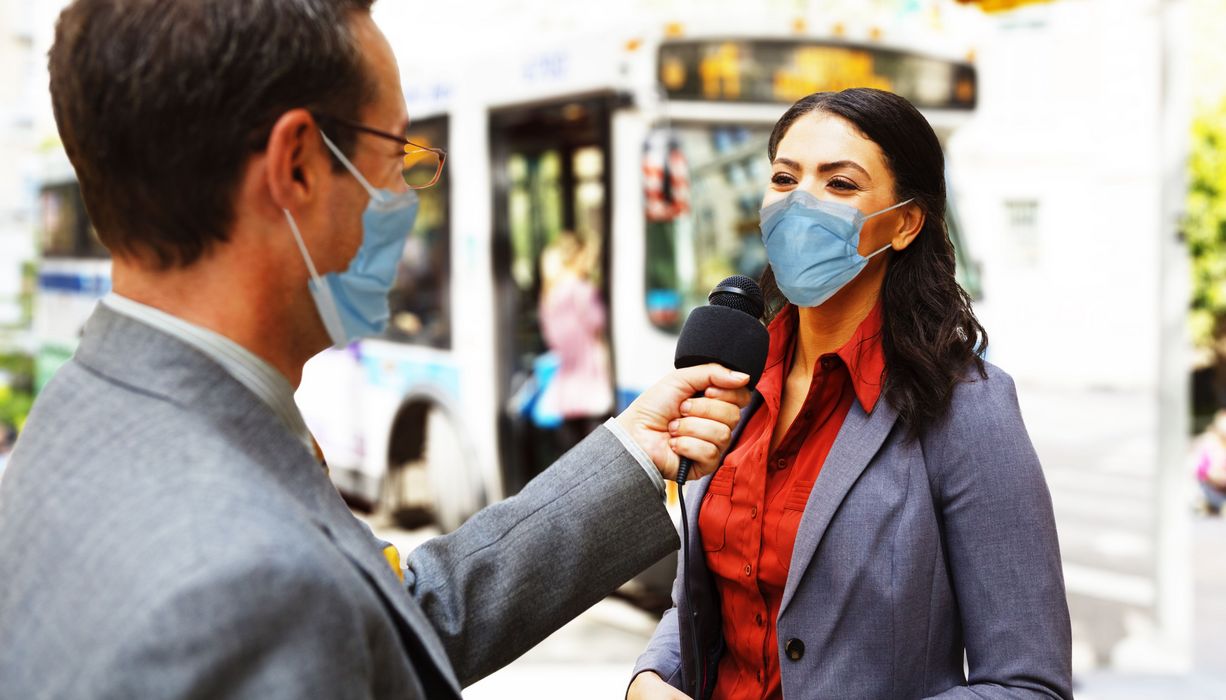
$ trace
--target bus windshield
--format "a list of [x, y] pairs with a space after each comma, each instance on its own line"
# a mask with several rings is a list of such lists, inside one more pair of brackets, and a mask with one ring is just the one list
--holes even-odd
[[[739, 274], [759, 279], [768, 261], [759, 228], [759, 211], [770, 173], [766, 148], [771, 128], [764, 126], [724, 125], [686, 125], [651, 134], [644, 154], [646, 238], [645, 298], [649, 320], [660, 330], [677, 332], [691, 309], [707, 303], [706, 295], [718, 282], [730, 275]], [[967, 260], [963, 237], [952, 203], [947, 212], [947, 227], [956, 252], [958, 280], [975, 299], [980, 295], [977, 268]]]

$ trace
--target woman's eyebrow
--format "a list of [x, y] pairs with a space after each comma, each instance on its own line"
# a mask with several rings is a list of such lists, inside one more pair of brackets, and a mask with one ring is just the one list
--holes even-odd
[[[871, 177], [865, 168], [853, 161], [849, 160], [841, 160], [833, 162], [820, 164], [817, 168], [818, 172], [823, 174], [835, 170], [846, 168], [857, 170], [864, 175], [864, 177], [871, 181]], [[772, 165], [781, 165], [795, 171], [804, 171], [799, 162], [783, 157], [777, 157], [772, 161]]]
[[866, 169], [853, 161], [847, 160], [841, 160], [833, 162], [821, 164], [818, 168], [818, 173], [826, 173], [835, 170], [846, 168], [855, 169], [862, 173], [865, 177], [871, 181], [871, 177]]
[[781, 157], [777, 157], [772, 161], [772, 165], [783, 165], [783, 166], [796, 171], [801, 171], [802, 169], [799, 163], [793, 160]]

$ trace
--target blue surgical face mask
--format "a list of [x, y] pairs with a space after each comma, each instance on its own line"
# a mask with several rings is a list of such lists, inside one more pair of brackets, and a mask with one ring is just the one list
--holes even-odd
[[318, 274], [294, 219], [287, 209], [285, 213], [310, 275], [308, 286], [319, 315], [334, 345], [340, 347], [358, 338], [379, 334], [386, 329], [390, 315], [387, 297], [395, 281], [397, 266], [418, 211], [419, 199], [414, 189], [401, 192], [375, 189], [327, 136], [321, 133], [325, 144], [369, 193], [370, 201], [363, 215], [363, 237], [358, 252], [343, 273], [327, 273], [322, 277]]
[[781, 200], [762, 208], [760, 212], [760, 226], [769, 261], [779, 289], [791, 303], [801, 307], [814, 307], [822, 304], [858, 275], [872, 257], [888, 249], [888, 244], [865, 257], [858, 253], [861, 229], [866, 220], [914, 201], [910, 199], [866, 216], [854, 207], [840, 203], [824, 201], [805, 191], [795, 190]]

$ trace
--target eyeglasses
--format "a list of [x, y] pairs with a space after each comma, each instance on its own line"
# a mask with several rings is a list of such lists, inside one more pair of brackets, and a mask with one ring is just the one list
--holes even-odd
[[447, 153], [442, 149], [423, 146], [414, 143], [405, 137], [379, 130], [357, 122], [332, 116], [312, 113], [317, 121], [328, 121], [351, 129], [397, 142], [403, 145], [404, 151], [402, 174], [406, 185], [411, 189], [423, 189], [435, 185], [440, 178]]

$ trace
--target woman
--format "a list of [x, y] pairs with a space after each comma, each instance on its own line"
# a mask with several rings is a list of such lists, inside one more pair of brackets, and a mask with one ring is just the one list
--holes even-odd
[[878, 90], [854, 89], [805, 97], [782, 115], [768, 142], [772, 173], [760, 218], [770, 266], [764, 277], [771, 344], [767, 367], [722, 467], [687, 493], [691, 528], [688, 597], [679, 573], [674, 601], [636, 667], [628, 698], [696, 698], [770, 698], [1071, 697], [1070, 626], [1050, 496], [1020, 415], [1010, 376], [980, 359], [988, 340], [955, 276], [954, 252], [944, 224], [946, 198], [942, 149], [930, 125], [906, 99]]
[[614, 407], [608, 348], [605, 340], [606, 310], [598, 289], [589, 279], [594, 266], [593, 249], [572, 231], [562, 231], [554, 245], [545, 251], [542, 260], [543, 286], [539, 308], [540, 328], [546, 344], [559, 358], [559, 366], [541, 399], [564, 420], [559, 430], [561, 454], [577, 444], [610, 416]]

